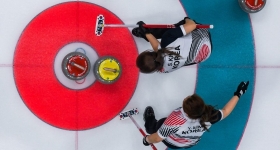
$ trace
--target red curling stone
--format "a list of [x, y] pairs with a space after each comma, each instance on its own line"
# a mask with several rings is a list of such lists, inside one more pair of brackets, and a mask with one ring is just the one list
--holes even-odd
[[266, 0], [238, 0], [240, 6], [245, 12], [250, 13], [254, 13], [258, 12], [263, 9], [266, 3]]
[[246, 0], [245, 3], [248, 7], [248, 8], [256, 10], [260, 8], [264, 5], [264, 1], [262, 0]]
[[90, 70], [90, 62], [88, 58], [85, 54], [78, 52], [74, 52], [67, 54], [64, 58], [62, 62], [62, 70], [65, 76], [68, 78], [72, 80], [80, 80], [85, 78], [88, 74]]

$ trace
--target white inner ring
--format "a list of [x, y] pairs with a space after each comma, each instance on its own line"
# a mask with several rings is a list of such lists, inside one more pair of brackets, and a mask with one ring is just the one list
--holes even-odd
[[[75, 89], [75, 90], [87, 88], [88, 87], [94, 83], [96, 79], [93, 73], [93, 67], [95, 63], [98, 58], [98, 56], [96, 52], [93, 48], [86, 44], [76, 42], [78, 43], [71, 43], [67, 45], [64, 46], [57, 54], [55, 58], [54, 65], [54, 70], [56, 77], [59, 81], [62, 84], [67, 87], [71, 89]], [[62, 69], [62, 62], [65, 56], [70, 53], [73, 52], [75, 52], [77, 49], [77, 52], [85, 53], [89, 60], [91, 65], [89, 67], [90, 71], [89, 73], [84, 79], [80, 80], [73, 80], [69, 79], [63, 74]], [[85, 51], [85, 52], [83, 51], [84, 49]]]

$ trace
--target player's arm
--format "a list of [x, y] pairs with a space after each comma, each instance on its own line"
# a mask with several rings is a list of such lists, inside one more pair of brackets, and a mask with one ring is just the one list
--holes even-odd
[[[161, 126], [156, 133], [154, 133], [143, 138], [143, 144], [146, 146], [150, 145], [152, 143], [156, 143], [160, 142], [166, 138], [171, 134], [176, 133], [179, 129], [179, 127], [177, 127], [181, 125], [175, 125], [178, 124], [178, 119], [173, 119], [176, 117], [174, 113], [171, 113], [165, 120]], [[180, 121], [180, 118], [179, 119]]]
[[145, 34], [146, 37], [150, 43], [153, 49], [153, 50], [157, 52], [159, 47], [160, 43], [151, 33], [149, 33]]
[[194, 30], [196, 29], [196, 23], [192, 20], [186, 17], [184, 21], [184, 24], [181, 25], [176, 27], [177, 28], [170, 29], [167, 31], [162, 35], [162, 39], [160, 45], [163, 48], [167, 47], [169, 44], [173, 42], [177, 39], [186, 35], [190, 33]]
[[188, 18], [185, 19], [185, 24], [183, 26], [186, 33], [184, 33], [184, 35], [189, 34], [191, 32], [196, 29], [196, 23], [192, 20]]
[[160, 137], [157, 132], [155, 133], [154, 133], [150, 135], [146, 136], [146, 141], [149, 143], [157, 143], [162, 141], [164, 139]]
[[239, 100], [240, 96], [242, 96], [246, 91], [249, 84], [249, 81], [245, 82], [241, 82], [238, 87], [236, 91], [235, 93], [234, 91], [234, 95], [228, 102], [224, 107], [222, 110], [223, 114], [223, 119], [227, 117], [232, 111], [235, 107], [236, 105]]
[[239, 101], [239, 97], [237, 96], [233, 96], [224, 107], [222, 110], [223, 114], [223, 119], [227, 117], [232, 111], [235, 107], [238, 101]]
[[153, 36], [148, 28], [143, 27], [143, 25], [144, 25], [146, 24], [142, 21], [140, 21], [137, 23], [139, 26], [139, 28], [142, 33], [144, 33], [147, 39], [151, 45], [154, 51], [158, 51], [158, 50], [160, 43], [157, 39]]

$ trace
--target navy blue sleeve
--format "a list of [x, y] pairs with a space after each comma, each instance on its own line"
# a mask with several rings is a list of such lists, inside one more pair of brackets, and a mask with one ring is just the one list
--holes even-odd
[[211, 113], [216, 115], [212, 116], [212, 119], [215, 120], [209, 123], [214, 124], [221, 120], [223, 115], [222, 114], [220, 110], [213, 109], [215, 110], [211, 111], [213, 112]]
[[183, 36], [183, 33], [180, 27], [176, 27], [176, 28], [171, 29], [167, 31], [163, 34], [162, 39], [160, 44], [161, 48], [166, 48], [169, 44], [173, 42], [178, 38]]

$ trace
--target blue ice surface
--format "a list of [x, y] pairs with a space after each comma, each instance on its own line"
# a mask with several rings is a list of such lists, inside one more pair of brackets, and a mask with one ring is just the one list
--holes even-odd
[[211, 56], [204, 62], [198, 65], [198, 70], [197, 83], [195, 92], [201, 96], [207, 104], [214, 106], [218, 109], [222, 109], [225, 104], [229, 101], [237, 87], [241, 81], [250, 81], [250, 84], [246, 93], [241, 98], [232, 113], [224, 120], [215, 124], [210, 128], [210, 132], [205, 132], [202, 137], [199, 143], [191, 148], [189, 149], [196, 150], [236, 150], [242, 137], [249, 115], [253, 98], [255, 74], [255, 57], [254, 40], [251, 25], [250, 18], [248, 14], [242, 11], [237, 0], [214, 0], [208, 1], [186, 0], [180, 0], [189, 17], [199, 23], [204, 24], [213, 24], [215, 29], [210, 29], [213, 47]]

